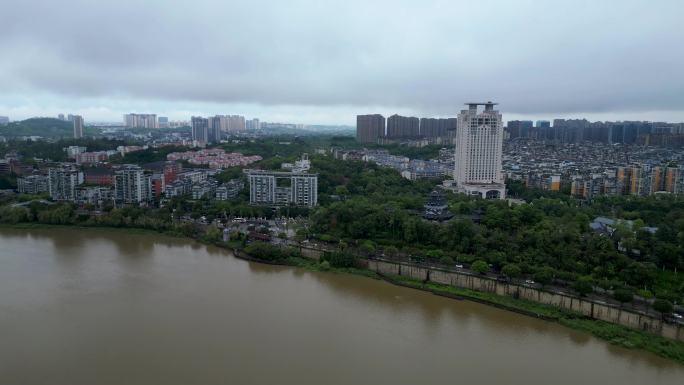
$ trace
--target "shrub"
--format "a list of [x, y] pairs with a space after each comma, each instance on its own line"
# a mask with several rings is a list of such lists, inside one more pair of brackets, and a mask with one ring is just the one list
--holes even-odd
[[347, 252], [341, 251], [334, 251], [336, 252], [327, 253], [323, 255], [323, 260], [328, 262], [333, 267], [339, 267], [344, 268], [349, 267], [353, 267], [356, 265], [357, 259], [353, 254]]
[[672, 303], [667, 300], [663, 299], [656, 299], [652, 305], [655, 310], [660, 312], [664, 314], [670, 313], [673, 311], [673, 307]]
[[593, 292], [593, 283], [590, 277], [585, 276], [579, 278], [573, 283], [572, 288], [581, 296], [585, 296]]
[[614, 299], [615, 299], [621, 303], [625, 303], [632, 302], [634, 295], [632, 291], [628, 289], [616, 289], [613, 294]]
[[286, 259], [289, 255], [289, 253], [276, 246], [263, 242], [253, 242], [246, 247], [245, 250], [246, 253], [256, 258], [268, 261], [277, 261]]
[[360, 247], [363, 252], [370, 254], [374, 253], [376, 250], [375, 246], [373, 242], [369, 240], [367, 240], [363, 242]]
[[439, 259], [439, 260], [441, 264], [448, 265], [453, 265], [455, 262], [453, 258], [449, 256], [444, 256]]
[[397, 255], [398, 253], [398, 249], [394, 246], [388, 246], [384, 248], [384, 251], [387, 256], [393, 257]]
[[330, 270], [331, 266], [329, 262], [324, 260], [325, 261], [320, 262], [320, 266], [319, 264], [321, 270], [326, 271]]

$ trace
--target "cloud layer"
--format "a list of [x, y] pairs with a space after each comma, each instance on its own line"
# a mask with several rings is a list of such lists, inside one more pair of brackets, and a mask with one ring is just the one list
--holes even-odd
[[144, 103], [197, 106], [236, 105], [260, 106], [264, 110], [292, 105], [295, 110], [330, 110], [333, 117], [343, 111], [367, 111], [376, 107], [447, 116], [456, 112], [464, 101], [494, 99], [502, 104], [502, 109], [517, 114], [569, 114], [669, 110], [684, 118], [684, 52], [682, 48], [684, 3], [678, 0], [631, 1], [627, 0], [601, 1], [358, 1], [226, 1], [204, 0], [185, 1], [75, 0], [3, 0], [0, 29], [0, 78], [6, 106], [10, 97], [18, 108], [28, 108], [16, 99], [34, 103], [35, 94], [58, 105], [87, 100], [93, 110], [132, 99]]

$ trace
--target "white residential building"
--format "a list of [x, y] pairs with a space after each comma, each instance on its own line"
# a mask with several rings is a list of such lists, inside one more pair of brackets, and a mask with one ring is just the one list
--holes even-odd
[[156, 114], [139, 114], [131, 113], [123, 115], [124, 123], [125, 127], [132, 128], [159, 128]]
[[143, 169], [137, 166], [131, 165], [127, 165], [115, 172], [114, 183], [115, 192], [114, 196], [117, 202], [126, 204], [143, 203], [149, 202], [153, 199], [151, 175], [145, 173]]
[[70, 167], [60, 167], [58, 168], [50, 168], [48, 172], [48, 189], [51, 199], [57, 201], [76, 201], [76, 187], [83, 183], [84, 178], [82, 172]]

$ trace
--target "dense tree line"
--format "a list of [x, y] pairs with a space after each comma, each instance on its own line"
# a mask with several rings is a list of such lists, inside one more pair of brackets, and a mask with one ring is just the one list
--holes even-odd
[[[8, 137], [31, 136], [39, 136], [51, 138], [68, 138], [73, 137], [73, 123], [68, 121], [64, 121], [54, 118], [37, 117], [15, 122], [11, 122], [8, 124], [0, 127], [0, 136]], [[99, 134], [101, 130], [91, 127], [85, 127], [86, 134], [90, 135]]]
[[[558, 198], [543, 197], [530, 199], [530, 204], [510, 204], [506, 201], [477, 199], [448, 193], [449, 208], [458, 215], [447, 223], [427, 222], [420, 217], [420, 210], [434, 182], [426, 181], [410, 182], [400, 177], [395, 171], [359, 162], [341, 162], [317, 157], [313, 164], [321, 174], [319, 185], [325, 204], [311, 214], [311, 233], [319, 239], [357, 245], [369, 244], [374, 248], [396, 250], [419, 257], [467, 262], [481, 261], [493, 270], [507, 276], [524, 275], [536, 278], [541, 284], [553, 281], [570, 283], [579, 293], [588, 293], [595, 286], [616, 291], [615, 298], [628, 299], [628, 293], [637, 293], [647, 297], [652, 295], [680, 302], [684, 291], [684, 279], [676, 273], [684, 267], [684, 199], [672, 196], [654, 197], [615, 197], [598, 199], [593, 203], [581, 205], [568, 197]], [[589, 227], [590, 220], [598, 215], [633, 220], [631, 228], [624, 222], [618, 223], [612, 236], [592, 231]], [[655, 234], [641, 228], [646, 225], [657, 226]]]
[[113, 150], [122, 145], [126, 145], [125, 141], [100, 138], [83, 138], [79, 139], [63, 139], [52, 142], [44, 141], [35, 141], [13, 140], [4, 143], [0, 143], [0, 158], [5, 156], [8, 152], [15, 152], [23, 158], [23, 162], [30, 161], [35, 158], [57, 161], [67, 161], [67, 154], [64, 148], [71, 146], [80, 146], [85, 147], [90, 151], [96, 151]]

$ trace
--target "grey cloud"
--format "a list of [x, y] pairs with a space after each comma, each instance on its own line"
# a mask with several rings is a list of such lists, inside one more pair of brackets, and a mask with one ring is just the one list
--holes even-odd
[[184, 1], [66, 0], [62, 1], [4, 0], [2, 9], [9, 17], [0, 24], [0, 84], [11, 93], [47, 92], [73, 97], [113, 97], [221, 103], [252, 103], [265, 105], [356, 106], [379, 105], [438, 113], [454, 112], [462, 102], [474, 99], [496, 99], [512, 111], [523, 114], [609, 111], [684, 110], [684, 78], [681, 74], [684, 52], [681, 45], [684, 29], [677, 18], [684, 10], [681, 1], [458, 1], [263, 1], [223, 2], [207, 0]]

